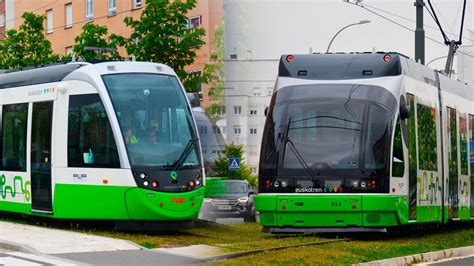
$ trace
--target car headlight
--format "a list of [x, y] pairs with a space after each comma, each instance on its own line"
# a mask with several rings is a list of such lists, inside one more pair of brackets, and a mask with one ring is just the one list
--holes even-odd
[[208, 203], [212, 202], [212, 198], [204, 198], [204, 202]]
[[242, 198], [238, 198], [237, 200], [242, 203], [244, 203], [248, 201], [249, 199], [249, 197], [240, 197]]

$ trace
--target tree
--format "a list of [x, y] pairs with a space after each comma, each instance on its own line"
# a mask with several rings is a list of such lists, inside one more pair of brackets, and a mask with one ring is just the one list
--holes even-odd
[[133, 32], [129, 38], [113, 35], [120, 45], [125, 47], [128, 54], [134, 56], [137, 60], [158, 62], [166, 64], [173, 68], [184, 84], [185, 88], [191, 91], [196, 88], [198, 83], [202, 82], [202, 77], [197, 73], [186, 73], [185, 66], [192, 64], [195, 60], [197, 50], [205, 43], [202, 38], [205, 34], [205, 29], [199, 28], [189, 27], [186, 13], [195, 7], [197, 0], [176, 1], [164, 0], [146, 0], [146, 5], [142, 12], [139, 20], [129, 17], [124, 18], [124, 23], [133, 29]]
[[[252, 170], [243, 162], [243, 155], [244, 151], [242, 145], [228, 144], [223, 153], [214, 163], [212, 169], [213, 171], [212, 176], [219, 177], [228, 177], [232, 179], [247, 180], [253, 187], [257, 187], [257, 177], [252, 174]], [[241, 161], [240, 170], [236, 171], [228, 171], [228, 158], [239, 158]]]
[[111, 41], [109, 42], [106, 40], [108, 29], [106, 26], [102, 26], [90, 23], [89, 23], [82, 26], [82, 31], [75, 39], [75, 44], [73, 48], [73, 51], [76, 55], [81, 57], [86, 60], [93, 60], [113, 58], [120, 58], [119, 53], [113, 53], [110, 57], [108, 53], [104, 53], [104, 55], [99, 55], [100, 51], [94, 51], [86, 50], [86, 47], [104, 48], [108, 48], [117, 49], [116, 37], [110, 37]]
[[203, 74], [204, 79], [206, 79], [206, 83], [210, 83], [211, 85], [208, 92], [208, 95], [211, 101], [212, 102], [208, 108], [206, 108], [206, 111], [213, 119], [222, 113], [225, 107], [224, 102], [224, 35], [224, 29], [222, 25], [214, 31], [213, 44], [217, 49], [211, 55], [211, 62], [205, 65], [204, 69]]
[[3, 40], [0, 45], [0, 68], [5, 69], [15, 69], [25, 67], [50, 63], [58, 61], [60, 57], [58, 55], [54, 54], [51, 48], [51, 42], [45, 38], [44, 31], [44, 23], [45, 17], [43, 16], [27, 12], [22, 15], [24, 22], [19, 26], [18, 30], [14, 29], [8, 30], [6, 33], [7, 39]]

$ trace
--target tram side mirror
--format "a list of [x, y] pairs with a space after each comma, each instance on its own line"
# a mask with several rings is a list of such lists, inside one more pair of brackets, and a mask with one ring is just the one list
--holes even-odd
[[405, 104], [401, 104], [400, 107], [400, 117], [403, 121], [404, 120], [410, 117], [410, 111], [409, 107]]
[[269, 106], [265, 107], [264, 111], [264, 115], [267, 116], [269, 107], [267, 107]]

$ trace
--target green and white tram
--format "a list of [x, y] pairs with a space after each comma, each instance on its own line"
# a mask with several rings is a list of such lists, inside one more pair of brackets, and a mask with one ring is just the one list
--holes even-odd
[[280, 60], [279, 73], [268, 111], [262, 142], [259, 175], [259, 194], [256, 199], [256, 205], [265, 232], [278, 233], [295, 232], [384, 231], [389, 227], [400, 226], [415, 223], [444, 223], [457, 220], [470, 220], [474, 218], [474, 153], [473, 149], [474, 133], [474, 89], [458, 81], [454, 80], [396, 53], [284, 55]]
[[180, 221], [189, 225], [198, 215], [204, 195], [204, 172], [198, 136], [193, 115], [184, 90], [174, 71], [167, 66], [161, 64], [138, 62], [106, 62], [94, 64], [79, 62], [0, 74], [0, 135], [1, 139], [0, 190], [0, 210], [56, 218], [87, 219], [107, 219], [125, 222], [163, 221]]

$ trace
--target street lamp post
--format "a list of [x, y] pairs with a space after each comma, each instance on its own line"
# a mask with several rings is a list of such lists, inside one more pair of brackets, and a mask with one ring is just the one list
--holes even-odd
[[359, 22], [347, 25], [341, 29], [334, 35], [329, 44], [327, 49], [326, 53], [328, 53], [331, 46], [331, 45], [338, 34], [340, 33], [347, 28], [352, 26], [364, 24], [366, 24], [372, 22], [368, 20], [363, 20], [359, 21]]

